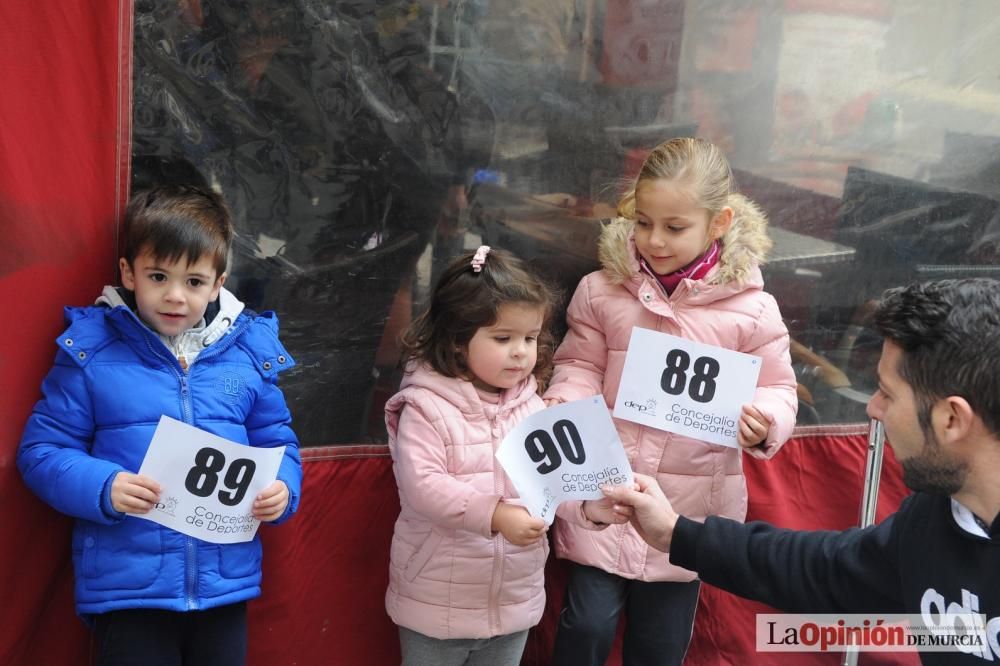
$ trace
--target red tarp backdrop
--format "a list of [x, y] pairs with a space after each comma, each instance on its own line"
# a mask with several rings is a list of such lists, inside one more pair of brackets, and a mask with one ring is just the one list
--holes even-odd
[[[13, 463], [20, 431], [52, 359], [64, 304], [90, 303], [102, 285], [114, 279], [116, 220], [126, 192], [130, 109], [131, 2], [126, 1], [61, 0], [57, 2], [2, 2], [0, 8], [0, 213], [5, 239], [0, 251], [0, 296], [7, 307], [7, 324], [0, 328], [0, 378], [5, 394], [0, 410], [0, 504], [6, 511], [0, 527], [0, 664], [88, 664], [89, 634], [73, 613], [69, 553], [70, 522], [36, 500], [22, 485]], [[301, 515], [283, 528], [263, 528], [266, 551], [264, 596], [250, 606], [250, 664], [398, 664], [397, 636], [383, 609], [389, 542], [398, 504], [387, 449], [376, 446], [310, 450], [306, 457]], [[774, 462], [748, 461], [752, 516], [796, 527], [847, 527], [856, 521], [861, 491], [865, 436], [845, 431], [835, 435], [797, 437]], [[752, 653], [754, 606], [705, 588], [688, 664], [836, 664], [840, 658], [771, 657]], [[565, 578], [563, 563], [549, 562], [550, 609], [529, 642], [524, 663], [546, 665]], [[894, 461], [888, 460], [879, 515], [896, 506], [903, 493]]]
[[[251, 606], [250, 664], [393, 664], [399, 661], [395, 630], [384, 612], [383, 596], [387, 580], [388, 547], [398, 506], [390, 460], [384, 447], [339, 447], [308, 451], [301, 514], [286, 526], [266, 531], [265, 595]], [[803, 435], [789, 442], [782, 453], [769, 463], [746, 459], [751, 500], [750, 519], [762, 519], [796, 528], [816, 527], [847, 528], [857, 521], [862, 490], [867, 437], [844, 430], [840, 435]], [[836, 666], [843, 655], [759, 654], [754, 651], [754, 614], [769, 609], [704, 586], [695, 631], [686, 665], [691, 666], [762, 664]], [[547, 568], [548, 605], [543, 621], [531, 634], [522, 664], [535, 666], [548, 664], [566, 577], [565, 563], [551, 558]], [[888, 451], [879, 496], [879, 521], [894, 510], [906, 492], [900, 481], [898, 466]], [[859, 664], [917, 664], [913, 655], [881, 655], [873, 653], [860, 655]], [[608, 664], [620, 664], [620, 654], [614, 654]]]
[[128, 148], [128, 59], [131, 37], [130, 3], [123, 0], [60, 0], [56, 2], [0, 2], [0, 214], [4, 240], [0, 245], [0, 296], [5, 308], [5, 323], [0, 328], [0, 382], [4, 395], [0, 403], [0, 504], [5, 510], [0, 526], [0, 664], [79, 664], [88, 636], [71, 608], [69, 563], [69, 522], [36, 500], [23, 486], [14, 466], [15, 451], [25, 419], [38, 396], [39, 385], [55, 354], [54, 339], [61, 329], [63, 304], [90, 302], [114, 276], [116, 206], [120, 203]]

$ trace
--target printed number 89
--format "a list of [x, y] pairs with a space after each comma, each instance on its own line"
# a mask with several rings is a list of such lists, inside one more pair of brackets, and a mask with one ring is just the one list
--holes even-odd
[[[214, 492], [219, 480], [219, 474], [226, 466], [225, 456], [219, 451], [209, 447], [204, 447], [195, 454], [195, 464], [189, 471], [185, 480], [185, 487], [192, 494], [199, 497], [207, 497]], [[253, 478], [256, 466], [254, 461], [247, 459], [235, 459], [229, 466], [225, 473], [223, 485], [232, 492], [220, 490], [217, 495], [219, 501], [226, 506], [235, 506], [243, 499]]]

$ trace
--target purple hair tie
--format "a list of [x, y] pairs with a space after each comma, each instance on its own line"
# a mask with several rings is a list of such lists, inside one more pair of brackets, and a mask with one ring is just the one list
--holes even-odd
[[481, 272], [483, 265], [485, 262], [487, 255], [490, 251], [490, 247], [486, 245], [481, 245], [476, 251], [471, 261], [471, 265], [474, 272], [477, 273]]

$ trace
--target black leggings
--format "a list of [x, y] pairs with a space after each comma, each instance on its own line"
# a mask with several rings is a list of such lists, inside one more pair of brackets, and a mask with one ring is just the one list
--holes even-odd
[[552, 666], [603, 666], [611, 649], [617, 629], [619, 615], [624, 608], [626, 615], [623, 655], [623, 666], [669, 666], [682, 664], [690, 640], [701, 582], [645, 582], [626, 579], [593, 567], [573, 564], [557, 632]]
[[95, 631], [98, 648], [97, 665], [102, 666], [243, 666], [246, 660], [247, 640], [246, 603], [242, 602], [202, 611], [179, 612], [155, 609], [132, 609], [108, 612], [95, 616]]

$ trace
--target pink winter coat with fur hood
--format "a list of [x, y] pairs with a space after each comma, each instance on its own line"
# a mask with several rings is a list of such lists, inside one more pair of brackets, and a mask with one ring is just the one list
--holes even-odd
[[[568, 310], [569, 331], [556, 353], [554, 377], [544, 397], [567, 401], [602, 393], [609, 408], [613, 410], [633, 325], [763, 357], [754, 403], [772, 422], [767, 441], [754, 454], [769, 459], [792, 434], [797, 409], [796, 382], [790, 360], [788, 335], [774, 298], [762, 290], [763, 280], [758, 266], [770, 246], [764, 216], [740, 196], [733, 224], [723, 239], [720, 261], [702, 281], [683, 280], [669, 297], [655, 278], [641, 270], [633, 238], [633, 221], [618, 219], [603, 230], [599, 248], [603, 270], [585, 276], [576, 290]], [[747, 496], [740, 451], [615, 418], [617, 428], [634, 471], [655, 477], [678, 512], [697, 521], [714, 514], [743, 521], [746, 512]], [[670, 564], [667, 555], [647, 546], [630, 525], [614, 525], [599, 533], [561, 521], [556, 521], [555, 540], [556, 555], [628, 578], [646, 581], [690, 581], [696, 574]]]
[[543, 571], [548, 552], [547, 538], [527, 547], [515, 546], [490, 529], [493, 513], [498, 501], [518, 502], [515, 490], [494, 455], [507, 432], [528, 415], [544, 409], [533, 377], [500, 394], [499, 405], [481, 400], [471, 382], [443, 376], [424, 365], [411, 365], [398, 393], [385, 405], [386, 421], [401, 507], [395, 526], [390, 553], [390, 579], [386, 599], [387, 612], [396, 624], [437, 639], [484, 638], [526, 630], [539, 622], [545, 604]]

